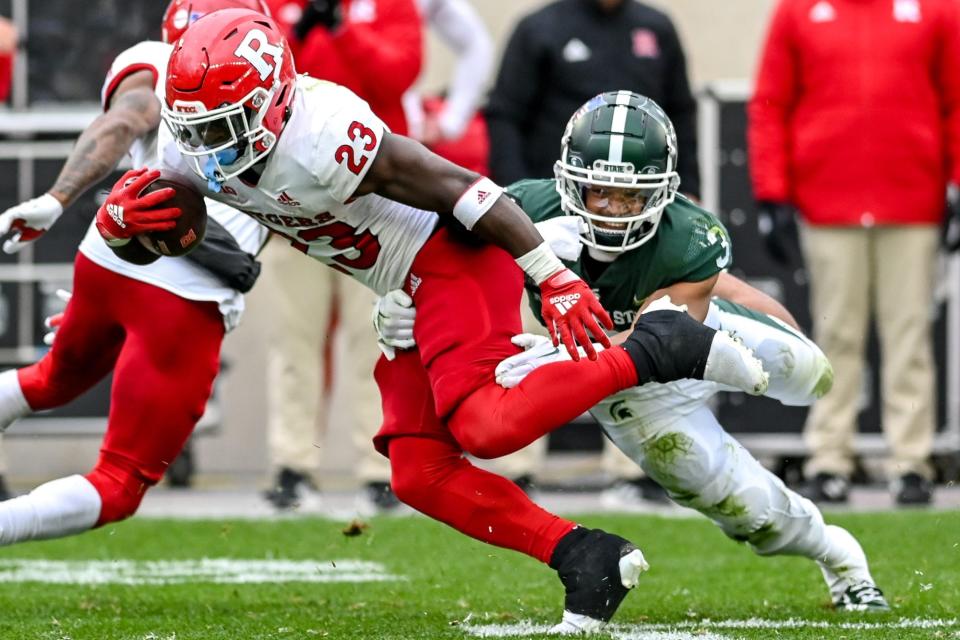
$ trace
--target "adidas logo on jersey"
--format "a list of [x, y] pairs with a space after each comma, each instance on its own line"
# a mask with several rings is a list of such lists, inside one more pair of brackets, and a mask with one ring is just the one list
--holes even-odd
[[284, 191], [277, 197], [277, 201], [281, 204], [287, 206], [291, 206], [298, 207], [302, 204], [291, 197]]
[[548, 302], [560, 310], [561, 315], [565, 315], [565, 313], [575, 306], [581, 297], [581, 293], [574, 293], [572, 294], [566, 294], [549, 298]]
[[124, 210], [123, 206], [114, 204], [107, 204], [107, 212], [120, 228], [126, 228], [123, 217]]

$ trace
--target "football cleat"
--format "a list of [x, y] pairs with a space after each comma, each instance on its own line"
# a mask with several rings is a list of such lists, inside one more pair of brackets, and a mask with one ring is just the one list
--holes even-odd
[[834, 606], [838, 611], [857, 612], [887, 612], [891, 609], [881, 590], [874, 583], [865, 581], [849, 585], [834, 601]]
[[866, 556], [861, 546], [854, 536], [845, 529], [834, 525], [827, 525], [825, 529], [829, 545], [826, 555], [818, 562], [831, 594], [831, 598], [835, 608], [840, 611], [889, 611], [890, 607], [883, 595], [882, 591], [877, 587], [870, 573]]
[[650, 568], [641, 551], [628, 541], [618, 536], [599, 530], [593, 530], [577, 527], [560, 540], [549, 565], [556, 569], [565, 587], [565, 606], [562, 621], [551, 629], [552, 633], [574, 634], [593, 632], [603, 627], [612, 617], [630, 589], [637, 585], [641, 573]]
[[316, 491], [316, 488], [308, 475], [283, 466], [278, 473], [274, 486], [264, 492], [263, 497], [278, 510], [294, 510], [301, 506], [307, 493]]
[[928, 505], [932, 501], [933, 493], [933, 485], [928, 479], [916, 473], [911, 472], [903, 475], [898, 478], [891, 483], [891, 489], [897, 505]]
[[800, 492], [800, 494], [816, 503], [823, 503], [842, 504], [847, 502], [849, 498], [849, 480], [843, 476], [824, 472], [819, 472]]
[[751, 395], [763, 395], [769, 386], [769, 375], [763, 368], [763, 364], [743, 342], [724, 331], [717, 331], [712, 343], [703, 374], [703, 379], [735, 387]]

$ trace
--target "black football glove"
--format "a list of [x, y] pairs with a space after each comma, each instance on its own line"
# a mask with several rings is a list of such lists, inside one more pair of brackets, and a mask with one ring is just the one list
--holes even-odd
[[759, 201], [757, 205], [758, 215], [758, 230], [768, 253], [772, 260], [784, 267], [797, 266], [802, 264], [798, 229], [795, 209], [787, 202]]
[[340, 0], [310, 0], [305, 6], [300, 20], [294, 27], [294, 33], [298, 40], [303, 40], [313, 28], [319, 26], [329, 31], [334, 31], [342, 24], [343, 16]]
[[960, 189], [955, 185], [951, 184], [948, 188], [946, 200], [944, 224], [943, 226], [942, 243], [943, 247], [948, 253], [956, 252], [960, 247]]

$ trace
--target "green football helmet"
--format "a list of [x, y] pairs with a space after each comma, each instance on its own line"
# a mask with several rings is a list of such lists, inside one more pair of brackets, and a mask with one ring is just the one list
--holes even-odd
[[[580, 216], [588, 222], [580, 237], [585, 245], [604, 252], [620, 253], [636, 248], [651, 239], [657, 230], [664, 208], [674, 200], [680, 181], [677, 171], [677, 141], [673, 125], [663, 110], [650, 98], [628, 91], [613, 91], [598, 95], [582, 106], [569, 120], [562, 139], [560, 160], [555, 163], [556, 188], [561, 198], [561, 206], [566, 214]], [[602, 194], [605, 189], [623, 199], [625, 193], [634, 204], [625, 215], [605, 215], [590, 211], [586, 204], [588, 190]]]

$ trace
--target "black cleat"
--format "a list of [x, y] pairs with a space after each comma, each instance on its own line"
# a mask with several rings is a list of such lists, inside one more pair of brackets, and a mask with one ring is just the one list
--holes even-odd
[[308, 476], [283, 466], [278, 473], [274, 487], [264, 492], [264, 498], [276, 508], [281, 510], [292, 509], [300, 504], [302, 497], [301, 492], [304, 487], [313, 488], [312, 482]]
[[849, 493], [849, 482], [845, 477], [835, 474], [822, 472], [816, 474], [812, 480], [800, 491], [801, 495], [816, 503], [844, 504], [848, 501]]
[[928, 505], [932, 501], [933, 493], [933, 485], [928, 479], [916, 473], [911, 472], [900, 476], [897, 480], [892, 483], [892, 488], [897, 505]]
[[611, 619], [630, 589], [636, 586], [641, 573], [649, 568], [641, 551], [625, 539], [598, 529], [592, 530], [578, 526], [561, 539], [553, 554], [549, 565], [557, 571], [566, 591], [564, 611], [562, 621], [552, 629], [552, 633], [586, 633], [598, 630]]
[[365, 489], [367, 496], [371, 503], [378, 511], [383, 512], [390, 511], [399, 507], [401, 503], [392, 490], [389, 482], [377, 481], [366, 482]]

